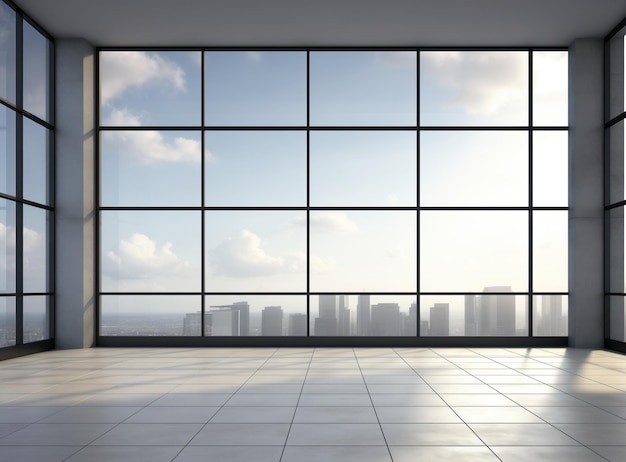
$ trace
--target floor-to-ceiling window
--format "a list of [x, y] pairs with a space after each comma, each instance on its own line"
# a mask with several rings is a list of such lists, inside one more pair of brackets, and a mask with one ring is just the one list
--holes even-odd
[[49, 36], [9, 3], [0, 2], [0, 358], [50, 346], [53, 323], [53, 286], [51, 269], [53, 265], [52, 238], [54, 216], [53, 179], [53, 90], [52, 79], [53, 45]]
[[607, 72], [605, 76], [605, 220], [606, 269], [605, 280], [606, 299], [605, 303], [606, 321], [605, 336], [610, 346], [622, 350], [626, 350], [625, 307], [626, 292], [625, 283], [625, 261], [624, 244], [625, 240], [624, 211], [626, 204], [625, 173], [624, 161], [625, 153], [625, 136], [624, 125], [626, 116], [625, 83], [624, 75], [625, 67], [625, 52], [626, 28], [624, 23], [609, 35], [605, 42], [605, 59]]
[[556, 49], [455, 49], [401, 49], [143, 50], [101, 49], [99, 55], [99, 336], [101, 344], [116, 344], [115, 337], [173, 337], [180, 338], [285, 337], [282, 344], [353, 337], [429, 342], [457, 339], [526, 339], [530, 343], [567, 336], [567, 51]]

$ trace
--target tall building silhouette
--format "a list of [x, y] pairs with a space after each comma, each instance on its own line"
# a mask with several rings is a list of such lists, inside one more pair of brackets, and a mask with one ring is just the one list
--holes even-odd
[[477, 328], [477, 301], [478, 299], [476, 295], [465, 295], [465, 304], [464, 308], [465, 312], [465, 336], [476, 336], [478, 331]]
[[339, 295], [338, 298], [337, 325], [337, 335], [344, 336], [350, 336], [350, 312], [348, 308], [348, 295]]
[[396, 303], [381, 303], [371, 306], [371, 312], [372, 336], [397, 336], [401, 335], [401, 319], [399, 305]]
[[367, 336], [372, 335], [371, 330], [370, 301], [370, 295], [359, 295], [357, 303], [357, 314], [356, 312], [357, 319], [356, 334], [359, 336]]
[[262, 312], [261, 335], [264, 336], [283, 336], [283, 309], [279, 306], [269, 306], [264, 308]]
[[316, 335], [323, 336], [333, 336], [337, 335], [336, 301], [337, 297], [334, 295], [319, 295], [319, 316], [315, 320], [314, 330]]
[[515, 297], [510, 295], [496, 294], [488, 295], [489, 292], [511, 292], [511, 286], [493, 286], [491, 287], [485, 287], [483, 291], [486, 295], [481, 295], [477, 297], [476, 315], [477, 335], [482, 336], [516, 336], [515, 321]]
[[429, 335], [434, 336], [449, 336], [449, 303], [435, 303], [430, 309], [430, 322]]
[[288, 335], [293, 336], [307, 336], [307, 318], [306, 314], [297, 313], [293, 313], [289, 315], [288, 322]]
[[563, 296], [558, 295], [541, 295], [541, 314], [538, 321], [540, 321], [535, 323], [536, 327], [534, 334], [544, 336], [554, 336], [567, 335], [565, 319], [563, 314], [562, 303]]
[[[244, 301], [234, 303], [230, 305], [219, 305], [211, 306], [209, 311], [206, 314], [206, 335], [222, 335], [245, 336], [249, 336], [249, 303]], [[226, 332], [228, 331], [232, 332], [231, 334], [225, 333], [214, 333], [217, 332]]]
[[201, 312], [196, 312], [194, 313], [186, 313], [185, 317], [183, 321], [183, 329], [182, 336], [195, 336], [200, 335], [201, 331]]
[[418, 308], [416, 303], [412, 303], [409, 309], [409, 314], [402, 319], [404, 320], [403, 327], [403, 335], [408, 336], [415, 336], [417, 333], [417, 308]]

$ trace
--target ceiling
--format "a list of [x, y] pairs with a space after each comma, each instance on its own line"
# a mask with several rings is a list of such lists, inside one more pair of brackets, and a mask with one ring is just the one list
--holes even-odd
[[83, 38], [97, 46], [403, 46], [566, 46], [577, 38], [603, 37], [626, 16], [626, 1], [621, 0], [219, 0], [12, 0], [56, 38]]

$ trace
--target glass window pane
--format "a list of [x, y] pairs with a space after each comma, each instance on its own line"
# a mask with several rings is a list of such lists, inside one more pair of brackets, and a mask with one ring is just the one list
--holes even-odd
[[538, 126], [567, 126], [568, 122], [568, 51], [534, 51], [533, 56], [533, 125]]
[[101, 290], [105, 292], [169, 292], [200, 291], [201, 220], [199, 212], [181, 211], [107, 211], [101, 213]]
[[163, 51], [156, 52], [140, 51], [107, 51], [100, 53], [100, 90], [102, 126], [199, 126], [201, 122], [201, 52]]
[[533, 216], [533, 290], [541, 292], [568, 292], [568, 211], [534, 211]]
[[484, 290], [485, 294], [471, 295], [420, 296], [420, 335], [441, 337], [452, 336], [527, 336], [528, 327], [527, 317], [528, 307], [528, 296], [499, 294], [486, 294], [490, 292], [500, 292], [503, 287], [489, 287]]
[[16, 16], [15, 11], [3, 2], [0, 2], [0, 32], [0, 97], [4, 98], [13, 103], [17, 102], [16, 101]]
[[624, 120], [608, 128], [608, 140], [607, 140], [609, 151], [608, 159], [607, 180], [609, 183], [609, 204], [621, 201], [626, 198], [624, 180], [626, 176], [625, 171], [626, 166], [624, 161], [626, 150], [625, 151], [626, 132], [624, 129]]
[[25, 293], [47, 292], [49, 290], [48, 277], [48, 249], [50, 244], [48, 239], [49, 219], [49, 213], [45, 210], [34, 207], [23, 205], [23, 289]]
[[16, 306], [15, 297], [0, 297], [0, 348], [15, 345], [16, 343]]
[[307, 271], [306, 246], [306, 216], [304, 212], [290, 211], [214, 211], [206, 213], [206, 290], [214, 292], [276, 292], [305, 291]]
[[205, 190], [207, 206], [307, 206], [307, 142], [306, 131], [207, 131], [205, 135]]
[[185, 295], [107, 295], [100, 298], [100, 336], [200, 336], [201, 296]]
[[626, 57], [626, 37], [624, 34], [626, 29], [624, 29], [610, 40], [608, 61], [609, 67], [609, 99], [606, 110], [607, 121], [623, 113], [626, 107], [626, 80], [624, 77]]
[[15, 293], [16, 289], [16, 207], [14, 202], [3, 199], [0, 199], [0, 293]]
[[310, 183], [311, 205], [316, 206], [416, 206], [416, 177], [417, 173], [416, 146], [416, 134], [412, 132], [397, 132], [333, 131], [331, 132], [312, 132], [310, 136]]
[[23, 337], [24, 343], [28, 343], [48, 339], [50, 338], [49, 321], [50, 312], [49, 307], [49, 296], [25, 296], [23, 299]]
[[415, 296], [391, 295], [343, 295], [327, 294], [310, 296], [310, 334], [316, 336], [382, 336], [386, 337], [407, 336], [416, 336], [417, 328], [417, 305]]
[[206, 81], [205, 94], [205, 124], [217, 126], [282, 126], [305, 125], [307, 120], [306, 107], [307, 95], [306, 52], [260, 51], [205, 52], [205, 74]]
[[0, 192], [15, 196], [16, 194], [16, 116], [14, 111], [9, 109], [0, 104]]
[[205, 336], [307, 336], [307, 303], [306, 296], [276, 295], [262, 296], [258, 295], [222, 296], [213, 295], [205, 297]]
[[52, 115], [49, 105], [49, 71], [50, 67], [49, 46], [48, 40], [32, 26], [24, 20], [23, 25], [23, 99], [24, 109], [48, 122]]
[[534, 131], [533, 136], [533, 206], [568, 207], [568, 131]]
[[472, 131], [456, 132], [438, 131], [432, 132], [422, 131], [420, 135], [420, 198], [422, 206], [527, 206], [529, 186], [528, 179], [528, 134], [521, 132], [492, 132]]
[[52, 168], [52, 163], [49, 156], [50, 150], [50, 132], [44, 127], [24, 117], [23, 128], [23, 182], [23, 196], [25, 199], [46, 205], [50, 204], [49, 183], [49, 173]]
[[101, 205], [106, 206], [199, 206], [201, 199], [201, 147], [200, 132], [156, 131], [110, 131], [101, 133], [101, 190]]
[[517, 211], [422, 211], [421, 216], [420, 238], [421, 266], [421, 291], [444, 292], [452, 291], [467, 292], [478, 292], [488, 288], [499, 287], [502, 292], [524, 292], [528, 290], [528, 213]]
[[624, 212], [624, 206], [608, 210], [609, 222], [609, 248], [607, 254], [609, 261], [609, 291], [613, 293], [626, 293], [625, 270], [625, 258], [624, 245], [625, 241]]
[[463, 125], [468, 126], [528, 126], [528, 52], [515, 51], [430, 51], [420, 53], [420, 104], [422, 125], [439, 126]]
[[330, 126], [334, 125], [351, 126], [414, 126], [416, 122], [417, 65], [415, 52], [395, 51], [378, 52], [367, 51], [344, 52], [340, 51], [310, 52], [310, 119], [312, 125]]
[[310, 290], [316, 292], [361, 291], [365, 290], [380, 292], [416, 292], [417, 251], [416, 246], [416, 213], [408, 211], [310, 211]]
[[568, 336], [568, 297], [564, 295], [547, 295], [537, 295], [533, 296], [533, 336]]
[[609, 339], [625, 342], [626, 340], [626, 327], [625, 323], [626, 317], [625, 315], [626, 311], [625, 297], [621, 296], [612, 296], [608, 298], [610, 302], [609, 325]]

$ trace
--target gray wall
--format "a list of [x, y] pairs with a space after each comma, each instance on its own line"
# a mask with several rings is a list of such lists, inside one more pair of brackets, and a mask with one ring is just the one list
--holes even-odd
[[603, 135], [603, 39], [577, 39], [569, 48], [569, 262], [569, 346], [583, 348], [603, 348], [604, 344], [603, 217]]
[[93, 346], [95, 342], [94, 282], [95, 278], [94, 173], [95, 149], [94, 48], [82, 39], [61, 39], [56, 41], [56, 231], [56, 264], [55, 269], [56, 283], [55, 296], [56, 316], [56, 348], [80, 348]]

